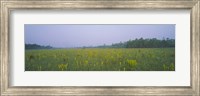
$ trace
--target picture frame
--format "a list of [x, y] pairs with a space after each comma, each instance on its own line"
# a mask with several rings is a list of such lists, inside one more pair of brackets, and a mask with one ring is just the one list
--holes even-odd
[[[0, 78], [1, 84], [0, 82], [1, 88], [0, 94], [4, 96], [11, 95], [187, 95], [196, 96], [200, 95], [200, 65], [199, 67], [200, 61], [200, 47], [199, 43], [200, 39], [200, 29], [199, 31], [200, 25], [200, 0], [154, 0], [156, 1], [127, 0], [123, 1], [119, 0], [113, 0], [109, 1], [103, 0], [80, 0], [76, 1], [70, 0], [58, 0], [54, 1], [50, 0], [44, 0], [40, 1], [36, 0], [0, 0], [0, 8], [1, 12], [0, 17], [1, 24], [0, 31], [1, 35], [0, 36], [1, 48], [0, 46], [1, 51], [0, 60], [1, 64], [0, 67], [1, 72]], [[46, 9], [50, 10], [59, 9], [104, 9], [108, 10], [113, 9], [172, 9], [190, 9], [191, 23], [190, 22], [191, 28], [191, 46], [190, 44], [191, 50], [190, 49], [191, 57], [191, 86], [187, 87], [181, 87], [171, 86], [173, 87], [161, 86], [158, 87], [154, 86], [115, 86], [91, 86], [93, 87], [85, 86], [55, 86], [10, 86], [9, 82], [10, 80], [10, 68], [9, 70], [10, 64], [10, 48], [9, 44], [10, 44], [9, 38], [10, 32], [9, 34], [10, 29], [9, 24], [10, 20], [9, 17], [12, 10], [18, 10], [20, 9]]]

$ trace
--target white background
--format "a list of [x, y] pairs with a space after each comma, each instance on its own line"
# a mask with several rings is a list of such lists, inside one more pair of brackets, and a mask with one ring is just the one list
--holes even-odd
[[[11, 12], [10, 20], [11, 18], [10, 26], [11, 30], [10, 31], [10, 44], [11, 58], [10, 56], [11, 64], [11, 68], [10, 77], [11, 75], [10, 84], [13, 86], [190, 86], [190, 10], [56, 10], [52, 11], [42, 10], [15, 10]], [[65, 71], [61, 72], [57, 71], [33, 71], [31, 72], [25, 71], [24, 54], [24, 24], [175, 24], [176, 28], [175, 39], [176, 46], [175, 51], [175, 71], [119, 71]]]

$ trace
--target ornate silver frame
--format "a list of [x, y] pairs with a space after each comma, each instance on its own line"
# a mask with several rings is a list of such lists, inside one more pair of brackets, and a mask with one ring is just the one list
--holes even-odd
[[[152, 1], [146, 0], [123, 0], [125, 1], [119, 0], [78, 0], [21, 0], [0, 0], [0, 20], [1, 24], [0, 29], [0, 79], [0, 95], [41, 95], [182, 95], [180, 96], [186, 95], [199, 96], [200, 94], [200, 36], [200, 0], [156, 0]], [[10, 86], [9, 83], [9, 52], [9, 15], [12, 10], [18, 10], [20, 9], [77, 9], [133, 9], [190, 9], [191, 15], [191, 56], [191, 86], [187, 87], [152, 87], [125, 87], [121, 86], [115, 87], [110, 86], [104, 87], [98, 87], [100, 86], [92, 87], [86, 87], [82, 86], [78, 87], [57, 87], [53, 86], [49, 87], [41, 86], [35, 87], [29, 86], [25, 87], [19, 86]]]

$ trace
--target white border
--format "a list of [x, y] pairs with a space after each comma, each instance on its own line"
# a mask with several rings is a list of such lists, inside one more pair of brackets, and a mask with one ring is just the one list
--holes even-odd
[[[11, 67], [11, 79], [10, 84], [13, 86], [190, 86], [190, 10], [70, 10], [60, 11], [56, 10], [52, 11], [46, 11], [42, 10], [38, 11], [28, 10], [15, 10], [11, 12], [11, 20], [10, 24], [11, 32], [10, 30], [11, 37], [10, 35]], [[72, 71], [68, 72], [31, 72], [24, 71], [24, 24], [176, 24], [176, 54], [176, 67], [175, 65], [176, 71], [169, 71], [171, 72], [163, 71], [150, 71], [116, 72], [107, 71], [103, 72], [85, 72], [81, 71], [73, 72]]]

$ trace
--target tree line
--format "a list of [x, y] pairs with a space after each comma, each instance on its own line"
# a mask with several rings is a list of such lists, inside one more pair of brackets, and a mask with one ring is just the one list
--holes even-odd
[[54, 47], [52, 47], [48, 45], [49, 46], [44, 46], [36, 44], [25, 44], [25, 49], [50, 49]]
[[175, 39], [170, 39], [168, 38], [161, 40], [154, 38], [150, 39], [146, 39], [140, 38], [141, 39], [130, 40], [125, 42], [115, 43], [111, 45], [104, 45], [106, 44], [99, 46], [96, 47], [98, 48], [166, 48], [175, 47]]
[[[98, 46], [92, 46], [76, 47], [79, 48], [166, 48], [175, 47], [175, 39], [170, 39], [168, 38], [160, 40], [155, 38], [150, 39], [146, 39], [141, 38], [137, 39], [131, 40], [124, 42], [114, 43], [110, 45], [106, 45], [106, 44]], [[50, 49], [54, 48], [52, 47], [48, 45], [49, 46], [44, 46], [36, 44], [25, 44], [25, 49]]]
[[157, 38], [149, 39], [145, 39], [141, 38], [139, 39], [131, 40], [127, 41], [125, 47], [128, 48], [160, 48], [171, 47], [175, 47], [175, 40], [173, 39], [169, 39], [169, 38], [161, 40], [155, 39]]

